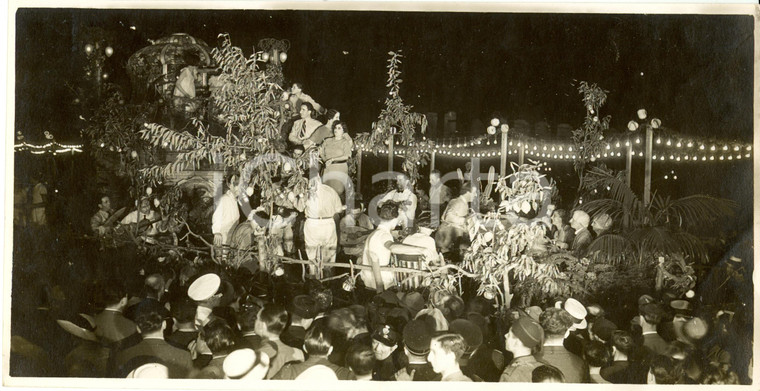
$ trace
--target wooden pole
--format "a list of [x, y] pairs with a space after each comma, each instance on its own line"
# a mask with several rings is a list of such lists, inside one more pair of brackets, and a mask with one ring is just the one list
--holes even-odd
[[357, 159], [357, 178], [356, 189], [356, 193], [360, 193], [361, 191], [362, 168], [362, 150], [360, 149], [358, 150]]
[[626, 183], [628, 187], [631, 187], [631, 181], [632, 159], [632, 144], [629, 142], [626, 148]]
[[519, 149], [518, 164], [518, 165], [522, 165], [524, 162], [525, 149], [525, 145], [523, 144], [522, 144]]
[[434, 150], [431, 154], [431, 165], [430, 167], [431, 173], [434, 169], [435, 171], [435, 165], [436, 151]]
[[392, 172], [393, 170], [394, 147], [394, 137], [392, 133], [389, 137], [388, 158], [388, 170], [386, 171]]
[[503, 131], [502, 129], [501, 134], [501, 150], [500, 171], [501, 178], [507, 175], [506, 173], [508, 153], [508, 143], [507, 145], [508, 137], [508, 131]]
[[644, 192], [644, 204], [647, 205], [650, 203], [651, 193], [651, 186], [652, 164], [652, 146], [653, 130], [651, 126], [646, 126], [646, 138], [645, 161], [645, 169]]

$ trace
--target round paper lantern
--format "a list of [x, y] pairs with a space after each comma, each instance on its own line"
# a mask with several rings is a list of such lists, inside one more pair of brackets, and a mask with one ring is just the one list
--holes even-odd
[[153, 191], [152, 187], [147, 187], [146, 189], [146, 193], [147, 195], [151, 195]]
[[287, 59], [288, 58], [287, 53], [283, 52], [282, 51], [279, 55], [279, 60], [284, 63]]
[[635, 131], [638, 129], [639, 125], [637, 122], [632, 120], [631, 122], [630, 120], [627, 126], [630, 131]]
[[112, 56], [114, 51], [112, 47], [109, 46], [105, 48], [105, 53], [108, 57]]
[[496, 131], [496, 130], [495, 126], [489, 126], [487, 129], [487, 133], [490, 135], [495, 135]]
[[261, 56], [261, 60], [264, 62], [268, 62], [270, 58], [270, 56], [268, 52], [263, 52]]
[[500, 120], [497, 118], [493, 118], [492, 120], [491, 118], [490, 124], [495, 127], [499, 125], [500, 124]]
[[637, 112], [637, 114], [638, 118], [642, 120], [646, 118], [647, 117], [647, 113], [645, 109], [639, 109]]
[[650, 123], [650, 126], [651, 124], [652, 128], [657, 129], [659, 128], [661, 124], [661, 120], [657, 119], [658, 118], [653, 118]]
[[85, 52], [89, 55], [93, 52], [94, 48], [95, 47], [91, 44], [86, 44], [84, 48]]

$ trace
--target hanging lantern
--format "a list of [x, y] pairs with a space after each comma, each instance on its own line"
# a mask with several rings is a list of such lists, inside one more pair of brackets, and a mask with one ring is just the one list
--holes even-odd
[[490, 124], [494, 127], [498, 126], [500, 124], [500, 120], [497, 118], [493, 118], [492, 120], [491, 118]]
[[490, 135], [495, 135], [496, 133], [496, 127], [492, 125], [487, 128], [487, 133]]
[[657, 129], [659, 128], [661, 124], [661, 120], [657, 119], [658, 118], [653, 118], [650, 123], [650, 126], [651, 124], [652, 128]]
[[157, 209], [160, 205], [160, 200], [157, 198], [155, 198], [153, 204], [154, 202], [154, 205]]
[[261, 60], [264, 62], [268, 62], [270, 58], [270, 56], [268, 52], [265, 52], [261, 54]]
[[112, 56], [114, 51], [112, 47], [108, 46], [105, 48], [105, 52], [106, 56], [110, 57]]
[[86, 54], [89, 55], [94, 51], [94, 46], [91, 44], [86, 44], [84, 48]]
[[136, 159], [138, 156], [138, 152], [133, 150], [131, 153], [131, 157]]
[[635, 131], [638, 129], [639, 125], [636, 121], [630, 120], [627, 126], [630, 131]]
[[151, 195], [153, 191], [152, 187], [147, 187], [146, 190], [145, 189], [147, 195]]
[[647, 113], [645, 109], [639, 109], [637, 112], [637, 114], [638, 118], [642, 120], [646, 118], [647, 118]]
[[288, 58], [287, 53], [283, 52], [282, 51], [279, 55], [279, 58], [280, 62], [284, 63], [287, 59]]

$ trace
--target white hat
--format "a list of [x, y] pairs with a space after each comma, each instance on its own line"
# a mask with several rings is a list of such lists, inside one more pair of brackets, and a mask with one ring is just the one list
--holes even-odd
[[255, 364], [256, 360], [256, 352], [248, 348], [233, 351], [226, 357], [223, 363], [223, 370], [226, 376], [233, 379], [240, 378], [249, 372]]
[[311, 367], [310, 367], [296, 377], [295, 380], [304, 380], [321, 381], [338, 380], [338, 379], [334, 371], [326, 366], [322, 365], [316, 365]]
[[156, 379], [168, 379], [168, 368], [164, 365], [156, 363], [149, 363], [141, 366], [135, 369], [128, 374], [126, 378], [133, 378]]
[[570, 329], [585, 329], [587, 325], [586, 317], [588, 313], [584, 305], [575, 299], [569, 297], [564, 303], [563, 309], [567, 312], [576, 320], [575, 324]]
[[192, 300], [199, 301], [207, 300], [216, 294], [221, 284], [221, 280], [219, 276], [213, 273], [209, 273], [199, 277], [188, 287], [188, 295]]

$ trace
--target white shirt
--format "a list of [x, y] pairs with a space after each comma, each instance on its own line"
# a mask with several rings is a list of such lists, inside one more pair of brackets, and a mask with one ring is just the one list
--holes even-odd
[[[146, 219], [153, 221], [157, 219], [156, 213], [152, 210], [147, 214], [144, 213], [138, 210], [132, 212], [127, 215], [122, 219], [121, 224], [133, 224], [138, 223]], [[145, 233], [148, 235], [155, 235], [157, 232], [156, 223], [155, 221]]]
[[[392, 234], [387, 228], [380, 226], [367, 238], [364, 249], [363, 255], [360, 259], [361, 264], [371, 266], [374, 262], [381, 266], [389, 266], [391, 257], [391, 251], [386, 247], [386, 243], [394, 241]], [[376, 289], [377, 287], [372, 270], [362, 270], [360, 273], [367, 289]], [[381, 271], [381, 275], [385, 289], [389, 288], [396, 285], [395, 276], [395, 272], [385, 271]]]
[[238, 222], [240, 217], [237, 202], [232, 192], [228, 190], [220, 199], [214, 211], [212, 219], [212, 234], [222, 234], [223, 244], [229, 244], [229, 239], [231, 239], [232, 233]]
[[409, 226], [413, 223], [416, 211], [417, 203], [417, 196], [407, 187], [403, 192], [399, 192], [396, 190], [392, 190], [382, 197], [378, 203], [378, 206], [382, 206], [386, 201], [401, 202], [406, 202], [399, 207], [399, 222], [402, 227], [405, 228]]

